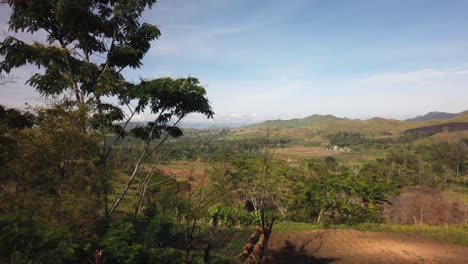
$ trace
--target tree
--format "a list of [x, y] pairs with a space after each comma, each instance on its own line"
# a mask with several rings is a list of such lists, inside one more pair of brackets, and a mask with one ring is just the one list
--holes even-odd
[[15, 78], [13, 78], [15, 77], [9, 74], [0, 74], [0, 85], [5, 85], [9, 83], [13, 83]]
[[47, 220], [52, 224], [71, 224], [76, 225], [96, 216], [96, 209], [102, 205], [96, 199], [96, 188], [98, 181], [96, 170], [98, 147], [96, 139], [89, 134], [82, 134], [79, 120], [86, 118], [68, 110], [65, 105], [61, 104], [54, 107], [40, 110], [36, 119], [37, 129], [24, 129], [11, 134], [8, 138], [13, 142], [11, 149], [8, 153], [8, 163], [0, 168], [1, 182], [6, 186], [0, 194], [2, 202], [1, 208], [10, 213], [23, 216], [36, 216]]
[[258, 257], [260, 261], [265, 261], [268, 257], [268, 244], [272, 229], [274, 224], [281, 214], [285, 218], [288, 208], [288, 204], [292, 194], [287, 188], [293, 185], [287, 178], [284, 171], [275, 160], [275, 155], [279, 140], [279, 130], [266, 129], [260, 152], [258, 159], [246, 159], [236, 163], [238, 171], [237, 176], [239, 183], [239, 188], [241, 195], [245, 197], [246, 202], [252, 206], [255, 214], [258, 218], [261, 236], [257, 243], [259, 250], [254, 250], [256, 256], [242, 256], [245, 257]]
[[17, 109], [13, 108], [7, 108], [1, 105], [0, 106], [0, 126], [4, 129], [19, 129], [30, 128], [34, 125], [35, 118], [33, 114], [29, 112], [23, 112]]
[[[46, 33], [46, 43], [37, 42], [29, 43], [11, 36], [5, 38], [0, 44], [0, 55], [5, 58], [0, 64], [0, 74], [9, 73], [12, 69], [28, 64], [32, 64], [45, 69], [44, 73], [36, 73], [27, 82], [45, 97], [62, 98], [64, 103], [71, 105], [70, 112], [84, 112], [86, 117], [80, 124], [82, 134], [91, 133], [100, 137], [99, 163], [100, 187], [105, 213], [110, 214], [115, 211], [133, 183], [142, 163], [156, 151], [160, 144], [153, 146], [151, 142], [160, 138], [162, 143], [170, 136], [181, 136], [182, 132], [177, 126], [182, 118], [192, 113], [200, 113], [210, 118], [214, 115], [204, 90], [196, 78], [191, 77], [178, 79], [164, 78], [153, 80], [142, 80], [137, 83], [128, 82], [121, 73], [125, 68], [140, 68], [144, 56], [149, 50], [151, 42], [160, 36], [160, 31], [156, 26], [140, 22], [143, 11], [152, 7], [156, 0], [125, 0], [121, 1], [107, 0], [6, 0], [12, 11], [9, 21], [10, 31], [26, 31], [32, 34], [42, 31]], [[146, 143], [144, 149], [136, 161], [127, 185], [109, 210], [108, 205], [109, 182], [111, 171], [108, 166], [108, 160], [116, 144], [127, 134], [125, 128], [135, 115], [147, 110], [154, 114], [153, 120], [145, 127], [135, 129], [132, 134]], [[115, 134], [114, 140], [109, 143], [107, 136], [110, 132]], [[117, 103], [112, 103], [111, 98], [116, 98]], [[115, 124], [123, 120], [123, 125]]]
[[5, 38], [0, 47], [0, 54], [5, 58], [0, 64], [0, 72], [10, 73], [11, 69], [30, 63], [45, 69], [45, 73], [34, 75], [27, 81], [44, 96], [59, 95], [71, 91], [79, 107], [95, 107], [103, 111], [101, 103], [103, 96], [119, 96], [122, 89], [126, 88], [127, 83], [121, 73], [126, 67], [137, 68], [141, 66], [143, 57], [150, 47], [150, 42], [160, 36], [160, 31], [156, 26], [145, 23], [139, 23], [142, 13], [146, 7], [150, 8], [157, 1], [153, 0], [132, 0], [122, 1], [100, 0], [72, 0], [45, 0], [41, 1], [27, 0], [5, 0], [12, 10], [9, 21], [10, 31], [26, 31], [32, 34], [44, 30], [47, 34], [47, 43], [28, 43], [11, 36]]
[[[317, 218], [317, 224], [325, 219], [330, 220], [336, 223], [344, 222], [353, 223], [363, 221], [367, 221], [380, 220], [380, 211], [378, 206], [387, 201], [390, 194], [394, 187], [394, 183], [381, 177], [383, 171], [378, 166], [367, 164], [356, 173], [345, 167], [341, 167], [333, 171], [321, 167], [316, 164], [311, 162], [309, 166], [312, 171], [316, 174], [307, 180], [307, 188], [305, 189], [304, 204], [310, 215]], [[324, 162], [326, 167], [326, 160]]]
[[[205, 89], [199, 85], [199, 81], [195, 78], [184, 78], [174, 80], [170, 78], [156, 79], [158, 80], [143, 81], [135, 87], [127, 100], [135, 98], [138, 103], [132, 114], [148, 106], [151, 112], [157, 115], [155, 119], [144, 127], [138, 127], [132, 130], [134, 136], [144, 141], [145, 143], [144, 149], [136, 162], [133, 170], [127, 185], [121, 194], [114, 203], [109, 212], [111, 215], [120, 203], [123, 198], [132, 184], [142, 163], [158, 150], [166, 141], [170, 136], [177, 137], [181, 136], [182, 132], [177, 126], [184, 117], [191, 113], [201, 113], [209, 117], [214, 116], [209, 103], [205, 96]], [[109, 148], [105, 154], [107, 158], [117, 141], [123, 136], [125, 132], [121, 130], [113, 143]], [[161, 139], [155, 146], [151, 146], [151, 142], [157, 139]], [[168, 123], [175, 118], [174, 124]], [[128, 118], [126, 124], [132, 119]]]

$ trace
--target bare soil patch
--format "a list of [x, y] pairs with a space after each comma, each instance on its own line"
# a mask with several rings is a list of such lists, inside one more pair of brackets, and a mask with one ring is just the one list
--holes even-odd
[[366, 232], [351, 230], [312, 230], [308, 231], [280, 232], [272, 234], [269, 243], [269, 251], [274, 259], [274, 263], [295, 263], [299, 264], [304, 263], [439, 263], [441, 264], [452, 263], [458, 264], [467, 263], [468, 257], [468, 247], [458, 245], [444, 244], [435, 242], [425, 235], [372, 232]]

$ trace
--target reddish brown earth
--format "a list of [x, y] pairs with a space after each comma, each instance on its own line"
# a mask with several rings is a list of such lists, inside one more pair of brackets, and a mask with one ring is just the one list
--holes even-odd
[[296, 264], [309, 263], [427, 263], [434, 263], [447, 264], [452, 263], [461, 264], [468, 263], [468, 247], [456, 245], [438, 243], [423, 235], [371, 232], [364, 232], [352, 230], [313, 230], [307, 231], [282, 232], [273, 233], [269, 242], [269, 251], [273, 258], [275, 263], [292, 263]]

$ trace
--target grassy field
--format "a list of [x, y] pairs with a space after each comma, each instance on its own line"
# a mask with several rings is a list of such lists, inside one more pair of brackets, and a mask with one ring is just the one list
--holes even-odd
[[375, 160], [379, 158], [383, 158], [386, 156], [387, 152], [383, 150], [371, 149], [367, 149], [363, 150], [353, 150], [350, 152], [342, 152], [338, 155], [335, 158], [339, 159], [337, 160], [346, 164], [353, 164], [366, 162]]
[[363, 150], [339, 151], [327, 150], [323, 147], [319, 147], [313, 146], [309, 147], [297, 145], [294, 145], [283, 148], [276, 149], [277, 158], [296, 160], [301, 160], [311, 158], [317, 158], [329, 156], [333, 156], [339, 161], [346, 164], [353, 164], [366, 162], [375, 160], [379, 158], [384, 158], [386, 154], [385, 150], [367, 149]]
[[322, 147], [310, 147], [296, 146], [293, 146], [289, 147], [276, 149], [276, 153], [281, 155], [288, 156], [311, 158], [318, 157], [333, 156], [341, 154], [343, 152], [338, 151], [328, 150]]
[[416, 141], [415, 144], [418, 145], [426, 145], [444, 142], [451, 143], [455, 143], [461, 140], [461, 139], [468, 138], [468, 131], [453, 131], [451, 132], [444, 132], [438, 133], [433, 135]]

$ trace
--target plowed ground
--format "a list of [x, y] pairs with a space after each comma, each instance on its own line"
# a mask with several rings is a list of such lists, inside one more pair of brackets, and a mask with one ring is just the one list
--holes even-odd
[[296, 264], [309, 263], [426, 263], [438, 263], [442, 264], [457, 263], [463, 264], [468, 263], [468, 247], [458, 245], [444, 244], [435, 242], [428, 237], [423, 235], [390, 233], [368, 232], [364, 232], [352, 230], [312, 230], [310, 231], [304, 231], [282, 232], [273, 233], [269, 242], [269, 252], [273, 257], [274, 263], [292, 263]]

